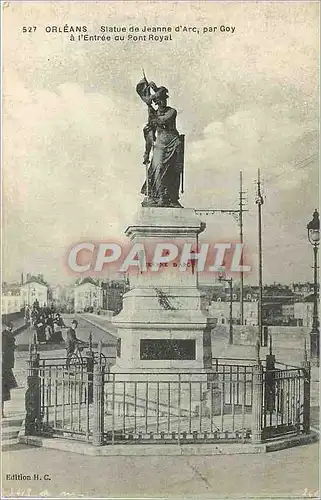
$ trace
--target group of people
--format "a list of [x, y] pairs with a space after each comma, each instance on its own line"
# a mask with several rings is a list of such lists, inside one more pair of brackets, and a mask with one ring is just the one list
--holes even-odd
[[36, 300], [31, 307], [27, 306], [25, 310], [25, 320], [26, 324], [33, 326], [36, 331], [37, 343], [48, 342], [58, 343], [63, 342], [62, 329], [66, 327], [60, 313], [55, 310], [54, 306], [48, 307], [40, 307], [39, 302]]
[[[14, 375], [13, 370], [15, 362], [15, 356], [14, 352], [16, 348], [16, 344], [13, 329], [13, 324], [11, 321], [3, 320], [2, 339], [2, 417], [4, 417], [4, 403], [11, 400], [11, 390], [18, 387], [18, 384]], [[67, 327], [58, 313], [52, 312], [48, 314], [46, 311], [39, 310], [35, 322], [38, 340], [39, 338], [39, 331], [43, 331], [44, 326], [44, 333], [48, 327], [54, 332], [50, 334], [55, 336], [55, 324], [59, 325], [62, 342], [63, 341], [61, 333], [62, 328], [66, 328], [66, 337], [65, 341], [66, 355], [66, 367], [68, 368], [72, 357], [77, 348], [86, 346], [88, 344], [77, 338], [76, 331], [78, 324], [77, 320], [73, 320], [70, 327]]]

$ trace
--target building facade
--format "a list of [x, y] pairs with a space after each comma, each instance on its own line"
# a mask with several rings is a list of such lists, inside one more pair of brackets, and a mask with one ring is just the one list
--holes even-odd
[[50, 291], [48, 283], [45, 282], [42, 277], [29, 277], [25, 284], [21, 285], [21, 295], [23, 307], [28, 306], [32, 306], [35, 301], [39, 301], [39, 306], [42, 307], [48, 305], [48, 301], [50, 300]]
[[4, 295], [3, 293], [1, 296], [1, 309], [2, 315], [6, 315], [15, 313], [20, 312], [23, 306], [22, 302], [22, 298], [20, 294], [16, 295], [11, 294], [13, 293], [8, 292], [8, 294]]
[[[208, 308], [208, 313], [209, 317], [217, 319], [217, 324], [220, 325], [228, 324], [230, 320], [230, 302], [223, 301], [219, 298], [214, 301], [212, 301]], [[258, 303], [255, 298], [250, 301], [243, 301], [244, 315], [244, 325], [253, 326], [257, 326], [258, 322]], [[232, 313], [233, 323], [238, 324], [240, 323], [240, 302], [233, 300], [232, 305]]]
[[296, 321], [296, 326], [311, 327], [312, 329], [313, 315], [313, 302], [311, 301], [307, 301], [305, 302], [298, 302], [294, 304], [294, 317]]
[[74, 304], [75, 312], [82, 312], [86, 310], [91, 308], [95, 310], [102, 308], [103, 302], [103, 298], [102, 289], [100, 284], [89, 277], [82, 279], [78, 284], [75, 285], [74, 296]]

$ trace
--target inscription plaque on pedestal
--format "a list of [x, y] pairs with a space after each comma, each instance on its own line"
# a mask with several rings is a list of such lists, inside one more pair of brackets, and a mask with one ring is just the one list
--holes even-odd
[[140, 339], [140, 360], [195, 360], [195, 340], [187, 339]]

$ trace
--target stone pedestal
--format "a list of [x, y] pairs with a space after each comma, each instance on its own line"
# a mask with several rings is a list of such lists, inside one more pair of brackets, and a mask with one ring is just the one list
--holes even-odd
[[[131, 290], [124, 295], [123, 308], [120, 314], [113, 318], [113, 323], [117, 327], [120, 340], [120, 354], [112, 371], [138, 375], [140, 373], [147, 375], [166, 373], [166, 381], [170, 373], [176, 381], [178, 371], [200, 371], [200, 378], [204, 380], [203, 347], [203, 332], [206, 325], [206, 318], [201, 309], [201, 296], [197, 286], [197, 276], [190, 263], [186, 270], [181, 270], [178, 259], [175, 266], [172, 261], [155, 273], [149, 266], [147, 272], [136, 271], [130, 274]], [[127, 228], [125, 233], [131, 240], [132, 244], [142, 243], [147, 250], [159, 243], [173, 243], [181, 247], [187, 243], [191, 243], [196, 251], [198, 235], [206, 228], [195, 215], [194, 209], [165, 208], [142, 208], [135, 218], [134, 223]]]

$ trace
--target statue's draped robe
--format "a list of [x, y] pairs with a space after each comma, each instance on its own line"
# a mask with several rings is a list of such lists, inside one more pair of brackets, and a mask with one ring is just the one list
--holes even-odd
[[[177, 113], [174, 108], [166, 107], [163, 111], [157, 110], [152, 113], [152, 119], [156, 126], [156, 140], [154, 144], [152, 160], [148, 170], [148, 187], [149, 199], [154, 203], [161, 206], [170, 206], [178, 204], [181, 168], [180, 157], [181, 147], [179, 134], [176, 128], [176, 119]], [[143, 84], [137, 84], [137, 91], [144, 101], [148, 104], [148, 98], [146, 94], [147, 84], [146, 81], [145, 88]], [[147, 195], [146, 180], [142, 188], [140, 193]]]

